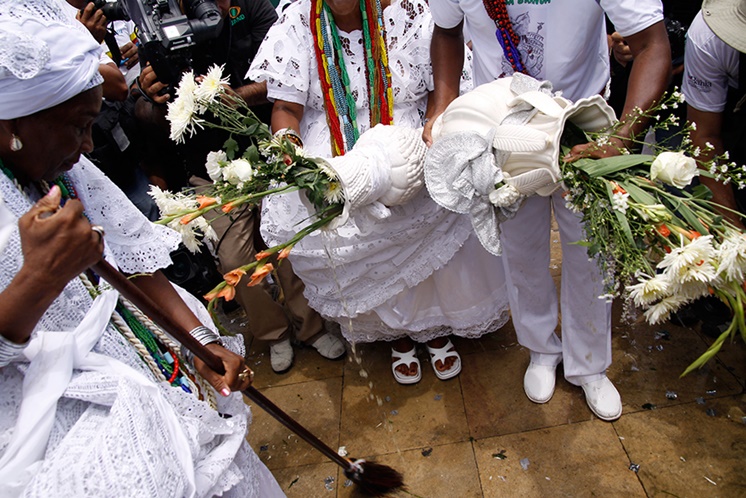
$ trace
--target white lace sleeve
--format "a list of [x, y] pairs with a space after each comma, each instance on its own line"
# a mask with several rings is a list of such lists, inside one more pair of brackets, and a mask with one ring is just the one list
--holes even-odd
[[266, 81], [268, 98], [273, 101], [278, 99], [305, 105], [311, 79], [309, 62], [313, 55], [310, 51], [313, 46], [309, 24], [310, 3], [306, 0], [300, 0], [290, 5], [269, 31], [261, 45], [248, 73], [249, 78], [254, 81]]
[[105, 239], [107, 247], [112, 250], [121, 270], [127, 273], [151, 273], [172, 264], [170, 253], [178, 247], [181, 237], [178, 233], [169, 228], [151, 223], [127, 198], [124, 193], [87, 159], [83, 158], [68, 174], [74, 185], [91, 223], [103, 226], [106, 232]]

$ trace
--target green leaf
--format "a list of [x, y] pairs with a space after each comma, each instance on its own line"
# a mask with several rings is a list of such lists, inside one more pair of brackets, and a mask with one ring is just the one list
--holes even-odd
[[258, 150], [255, 144], [250, 145], [252, 146], [247, 147], [243, 155], [244, 158], [252, 164], [256, 164], [262, 161]]
[[589, 162], [584, 162], [579, 165], [580, 168], [592, 177], [606, 176], [610, 174], [643, 164], [650, 163], [654, 160], [654, 156], [648, 155], [629, 154], [597, 159], [590, 159]]
[[621, 179], [618, 183], [624, 190], [628, 192], [634, 201], [645, 205], [649, 205], [658, 204], [661, 202], [656, 197], [650, 194], [643, 189], [627, 181], [621, 181]]
[[692, 198], [698, 199], [711, 200], [713, 195], [711, 190], [707, 186], [700, 184], [692, 188]]
[[231, 137], [226, 140], [223, 147], [229, 160], [233, 160], [239, 148], [237, 142]]

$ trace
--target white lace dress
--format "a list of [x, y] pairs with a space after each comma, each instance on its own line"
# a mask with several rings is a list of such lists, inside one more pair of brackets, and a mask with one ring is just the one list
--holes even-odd
[[[109, 362], [107, 368], [68, 368], [71, 376], [56, 405], [51, 407], [49, 424], [33, 426], [32, 437], [44, 432], [35, 464], [12, 476], [22, 482], [12, 494], [28, 497], [72, 496], [143, 497], [218, 496], [261, 497], [284, 496], [273, 477], [245, 441], [251, 413], [238, 392], [227, 398], [218, 395], [218, 412], [196, 397], [155, 378], [126, 339], [105, 318], [99, 330], [104, 330], [90, 352], [101, 362]], [[107, 259], [114, 259], [121, 269], [130, 273], [151, 272], [170, 264], [169, 252], [177, 246], [180, 237], [169, 229], [151, 224], [100, 171], [83, 158], [69, 174], [92, 223], [105, 227]], [[14, 433], [22, 433], [22, 402], [33, 377], [52, 385], [56, 380], [43, 377], [52, 373], [24, 360], [0, 367], [0, 461], [11, 453]], [[80, 279], [73, 279], [48, 309], [35, 328], [32, 340], [63, 334], [69, 338], [95, 304]], [[0, 256], [0, 289], [6, 288], [23, 263], [18, 227], [16, 223]], [[0, 195], [5, 206], [16, 219], [27, 212], [38, 195], [36, 191], [21, 193], [5, 175], [0, 175]], [[189, 305], [207, 325], [210, 317], [195, 298]], [[31, 399], [31, 412], [41, 401]], [[10, 488], [3, 488], [2, 496], [11, 496]], [[176, 421], [177, 431], [169, 426], [169, 421]], [[32, 438], [20, 443], [27, 449]]]
[[[360, 211], [351, 213], [349, 221], [335, 231], [324, 231], [305, 237], [289, 255], [295, 271], [306, 284], [305, 294], [311, 306], [324, 316], [340, 323], [346, 338], [352, 342], [369, 342], [409, 336], [421, 342], [452, 333], [467, 337], [476, 337], [501, 327], [508, 320], [508, 307], [501, 260], [486, 253], [475, 239], [468, 217], [449, 212], [437, 206], [423, 189], [411, 202], [375, 216]], [[331, 147], [309, 24], [310, 0], [299, 0], [288, 7], [267, 35], [249, 71], [251, 80], [267, 82], [269, 97], [304, 105], [304, 112], [299, 131], [309, 154], [331, 158]], [[428, 94], [433, 88], [429, 49], [433, 25], [428, 6], [423, 0], [393, 0], [384, 13], [394, 104], [394, 124], [418, 129], [422, 125]], [[271, 245], [287, 241], [305, 224], [311, 213], [297, 193], [269, 197], [264, 203], [261, 228], [263, 237]], [[369, 112], [365, 76], [362, 31], [340, 32], [352, 94], [357, 104], [357, 120], [361, 133], [369, 128]]]

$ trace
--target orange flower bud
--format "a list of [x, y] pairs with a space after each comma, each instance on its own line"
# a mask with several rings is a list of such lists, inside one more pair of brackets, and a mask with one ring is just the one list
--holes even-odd
[[613, 181], [611, 181], [612, 187], [613, 185], [612, 193], [621, 193], [623, 194], [628, 193], [622, 187], [615, 182]]
[[671, 234], [670, 229], [664, 224], [660, 224], [657, 228], [658, 233], [664, 237], [669, 237]]
[[263, 259], [268, 258], [271, 256], [271, 253], [265, 251], [261, 251], [263, 252], [260, 252], [255, 255], [255, 259], [258, 261]]
[[214, 290], [203, 296], [205, 300], [210, 301], [219, 298], [223, 298], [227, 301], [231, 301], [235, 296], [235, 287], [229, 285], [225, 285], [224, 287]]
[[289, 255], [293, 247], [293, 245], [289, 245], [281, 250], [278, 255], [278, 260], [286, 259]]
[[217, 203], [217, 199], [213, 197], [211, 197], [200, 195], [196, 195], [196, 199], [199, 204], [198, 208], [201, 209], [213, 205]]
[[228, 213], [236, 207], [233, 201], [222, 206], [221, 209], [224, 213]]
[[271, 263], [267, 263], [258, 267], [251, 276], [251, 281], [246, 285], [250, 287], [254, 286], [260, 283], [274, 268]]
[[246, 273], [243, 269], [237, 268], [223, 275], [224, 279], [229, 286], [236, 286], [242, 278]]
[[186, 215], [181, 218], [180, 222], [183, 226], [188, 224], [197, 218], [201, 216], [200, 214], [196, 213], [191, 213]]

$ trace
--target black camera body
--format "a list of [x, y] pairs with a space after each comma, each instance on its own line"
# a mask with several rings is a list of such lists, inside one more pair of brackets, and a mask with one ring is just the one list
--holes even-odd
[[173, 95], [173, 87], [179, 80], [183, 71], [191, 67], [193, 47], [205, 41], [217, 38], [222, 28], [223, 19], [215, 0], [183, 0], [184, 13], [177, 0], [91, 0], [109, 20], [131, 20], [137, 25], [141, 66], [149, 62], [160, 81], [172, 87], [166, 90]]

